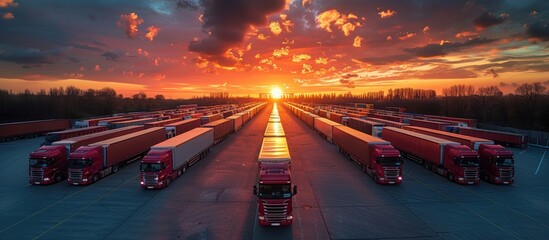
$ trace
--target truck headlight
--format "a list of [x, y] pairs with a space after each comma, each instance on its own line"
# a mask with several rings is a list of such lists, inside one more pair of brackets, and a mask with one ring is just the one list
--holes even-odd
[[44, 181], [49, 181], [50, 179], [51, 178], [46, 178], [48, 177], [44, 178]]
[[291, 215], [286, 218], [288, 220], [292, 220], [293, 218], [293, 216]]
[[265, 220], [265, 218], [266, 217], [262, 216], [257, 217], [260, 219], [258, 220]]
[[157, 181], [160, 179], [157, 177], [155, 177], [154, 180]]
[[84, 182], [87, 182], [88, 180], [89, 179], [85, 178], [81, 180]]
[[461, 177], [459, 178], [458, 179], [458, 180], [463, 181], [465, 179]]

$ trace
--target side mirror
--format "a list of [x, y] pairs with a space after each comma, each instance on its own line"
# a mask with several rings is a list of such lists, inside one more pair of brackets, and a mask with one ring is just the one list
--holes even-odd
[[297, 186], [294, 186], [293, 191], [293, 195], [297, 195]]
[[257, 187], [255, 184], [253, 187], [253, 194], [256, 195], [257, 195]]

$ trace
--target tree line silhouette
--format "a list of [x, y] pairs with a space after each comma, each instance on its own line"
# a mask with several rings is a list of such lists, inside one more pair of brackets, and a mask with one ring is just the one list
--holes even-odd
[[[443, 89], [441, 96], [436, 96], [436, 91], [427, 89], [399, 88], [360, 94], [343, 93], [319, 94], [296, 94], [289, 100], [297, 102], [311, 102], [323, 104], [332, 104], [347, 105], [351, 103], [373, 103], [376, 109], [384, 109], [388, 107], [405, 107], [407, 112], [469, 118], [473, 118], [482, 123], [489, 123], [516, 128], [549, 131], [549, 92], [545, 86], [539, 82], [525, 83], [517, 87], [514, 94], [504, 95], [497, 86], [481, 87], [477, 89], [471, 85], [454, 85]], [[0, 122], [9, 122], [57, 118], [79, 119], [100, 116], [106, 116], [114, 113], [171, 109], [183, 104], [213, 105], [222, 104], [240, 104], [259, 100], [255, 98], [240, 98], [196, 97], [189, 99], [166, 99], [162, 94], [149, 98], [145, 92], [138, 93], [126, 98], [111, 88], [83, 90], [73, 86], [66, 87], [52, 88], [48, 91], [44, 90], [34, 93], [29, 90], [19, 93], [12, 93], [6, 90], [0, 90]]]

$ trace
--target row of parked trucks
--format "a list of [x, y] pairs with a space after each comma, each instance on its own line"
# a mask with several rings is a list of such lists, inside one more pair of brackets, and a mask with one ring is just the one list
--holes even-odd
[[[477, 184], [481, 178], [489, 182], [497, 184], [514, 184], [514, 161], [512, 152], [497, 144], [496, 136], [478, 134], [487, 132], [497, 134], [492, 131], [470, 127], [459, 127], [461, 133], [448, 132], [448, 123], [434, 124], [429, 120], [419, 120], [409, 119], [408, 123], [391, 121], [374, 117], [364, 117], [365, 119], [353, 117], [345, 117], [338, 123], [315, 115], [302, 109], [314, 110], [314, 108], [294, 103], [289, 103], [291, 110], [305, 120], [311, 116], [315, 117], [312, 127], [327, 139], [340, 147], [340, 151], [361, 164], [366, 172], [373, 176], [375, 167], [367, 169], [368, 161], [359, 160], [352, 153], [357, 147], [349, 147], [350, 143], [338, 143], [335, 133], [340, 131], [341, 125], [345, 125], [361, 132], [386, 140], [404, 156], [423, 165], [424, 167], [449, 179], [460, 184]], [[514, 134], [503, 134], [506, 136], [521, 137]], [[322, 113], [327, 116], [332, 115], [329, 111]], [[478, 136], [490, 136], [489, 140]], [[467, 121], [468, 124], [477, 123], [473, 121]], [[515, 139], [520, 142], [524, 139]], [[453, 120], [464, 120], [454, 118]]]
[[[322, 136], [339, 147], [340, 153], [353, 160], [361, 166], [363, 171], [374, 179], [377, 183], [384, 184], [399, 184], [403, 181], [402, 174], [402, 159], [399, 151], [394, 148], [390, 142], [360, 131], [306, 111], [299, 104], [291, 103], [284, 103], [287, 108], [305, 122]], [[313, 120], [311, 123], [309, 119]]]
[[[168, 142], [153, 149], [155, 153], [172, 145], [175, 150], [174, 142], [187, 138], [200, 137], [193, 129], [200, 127], [200, 119], [191, 119], [181, 120], [180, 118], [178, 122], [172, 122], [164, 121], [165, 126], [145, 126], [146, 124], [135, 126], [129, 126], [107, 130], [103, 127], [102, 131], [92, 133], [89, 129], [95, 129], [99, 127], [91, 127], [78, 129], [89, 134], [53, 142], [49, 145], [44, 145], [29, 155], [29, 183], [36, 185], [43, 185], [55, 183], [67, 179], [68, 183], [74, 185], [85, 185], [93, 183], [106, 176], [117, 171], [126, 164], [141, 157], [150, 150], [153, 145], [160, 144], [168, 138]], [[220, 141], [223, 137], [232, 132], [226, 129], [235, 129], [234, 125], [235, 121], [224, 121], [224, 125], [231, 125], [227, 127], [219, 128], [215, 125], [203, 126], [212, 137], [212, 145], [215, 140]], [[265, 104], [248, 105], [248, 109], [237, 115], [242, 116], [246, 115], [248, 119], [259, 111]], [[162, 155], [161, 163], [171, 163], [165, 159], [181, 156], [180, 151], [173, 151], [172, 156]], [[171, 170], [176, 171], [184, 170], [179, 164], [174, 163]], [[147, 182], [142, 176], [142, 187], [148, 187]], [[173, 136], [180, 137], [172, 141]], [[146, 159], [155, 159], [152, 156]], [[167, 184], [165, 179], [162, 184]], [[72, 132], [77, 130], [67, 130]]]
[[253, 186], [253, 194], [257, 196], [257, 206], [258, 221], [261, 226], [282, 226], [292, 224], [293, 220], [293, 204], [292, 197], [297, 194], [297, 186], [292, 186], [292, 181], [290, 168], [291, 166], [291, 157], [289, 151], [285, 133], [281, 124], [277, 106], [274, 102], [272, 111], [267, 124], [258, 158], [259, 172], [259, 178], [256, 185]]

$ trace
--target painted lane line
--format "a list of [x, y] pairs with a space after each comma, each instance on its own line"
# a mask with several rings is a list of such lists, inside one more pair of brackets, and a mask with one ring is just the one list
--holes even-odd
[[537, 176], [540, 168], [545, 157], [545, 155], [547, 151], [544, 151], [544, 152], [541, 158], [537, 168], [534, 174], [535, 175]]
[[528, 149], [525, 149], [518, 154], [521, 155]]

